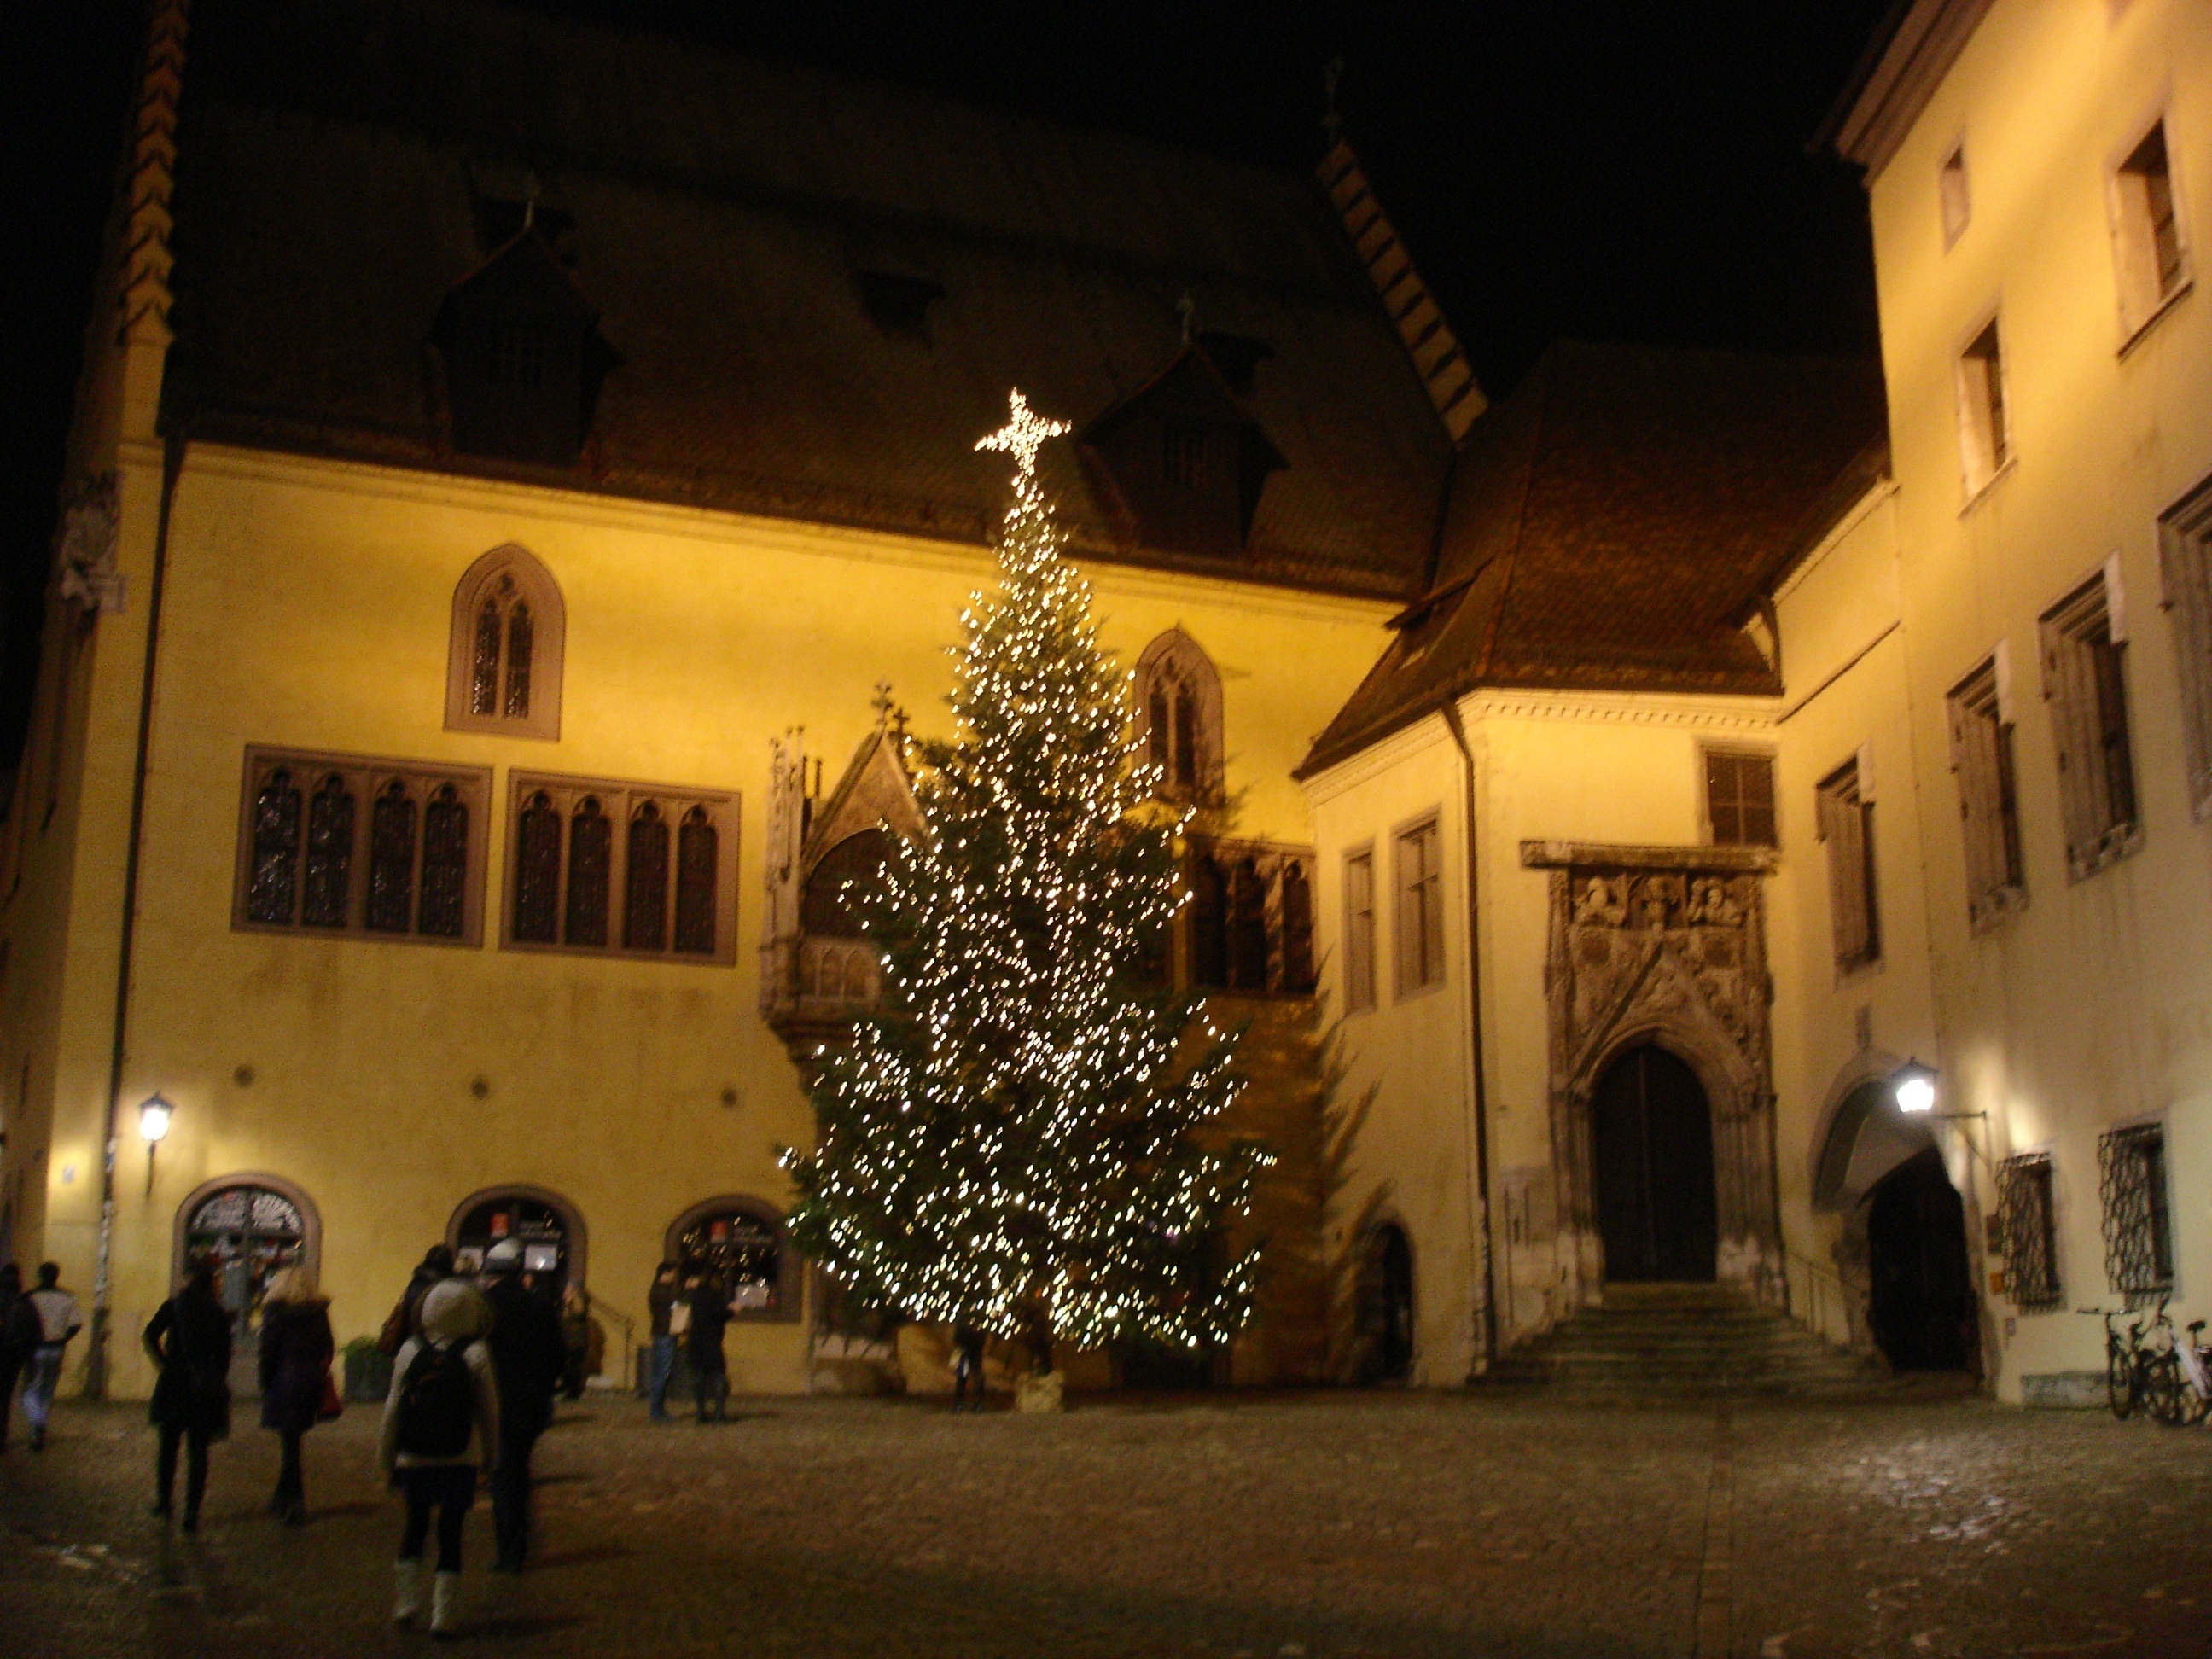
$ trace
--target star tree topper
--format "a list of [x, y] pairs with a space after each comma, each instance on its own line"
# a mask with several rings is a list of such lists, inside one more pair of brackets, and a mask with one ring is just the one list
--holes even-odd
[[1010, 392], [1010, 419], [1006, 426], [976, 441], [975, 450], [1009, 453], [1015, 457], [1020, 477], [1025, 481], [1034, 475], [1036, 454], [1044, 442], [1073, 430], [1069, 422], [1040, 416], [1030, 407], [1024, 395], [1017, 388]]

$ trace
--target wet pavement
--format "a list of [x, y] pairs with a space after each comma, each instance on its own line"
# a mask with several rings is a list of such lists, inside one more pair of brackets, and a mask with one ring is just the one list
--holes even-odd
[[[540, 1557], [519, 1580], [489, 1574], [489, 1507], [471, 1517], [465, 1650], [489, 1654], [927, 1656], [932, 1659], [1058, 1659], [1058, 1656], [1591, 1656], [1595, 1659], [2097, 1654], [2205, 1659], [2212, 1641], [2212, 1433], [1955, 1400], [1628, 1407], [1478, 1395], [1340, 1395], [1096, 1399], [1062, 1417], [954, 1417], [937, 1402], [789, 1400], [745, 1401], [727, 1425], [650, 1425], [635, 1401], [600, 1395], [568, 1407], [539, 1449]], [[374, 1656], [428, 1647], [385, 1623], [398, 1510], [372, 1469], [373, 1410], [357, 1407], [308, 1440], [309, 1526], [288, 1532], [263, 1510], [276, 1471], [273, 1437], [246, 1427], [218, 1449], [202, 1534], [187, 1540], [147, 1516], [152, 1441], [140, 1407], [62, 1407], [48, 1451], [0, 1457], [0, 1654], [40, 1656]]]

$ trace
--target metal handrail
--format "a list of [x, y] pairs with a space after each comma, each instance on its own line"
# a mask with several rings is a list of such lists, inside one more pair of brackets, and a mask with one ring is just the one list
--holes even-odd
[[602, 1310], [621, 1323], [623, 1328], [622, 1372], [622, 1389], [626, 1395], [635, 1389], [634, 1370], [635, 1360], [634, 1322], [627, 1316], [597, 1297], [586, 1287], [580, 1287], [584, 1297], [587, 1314]]

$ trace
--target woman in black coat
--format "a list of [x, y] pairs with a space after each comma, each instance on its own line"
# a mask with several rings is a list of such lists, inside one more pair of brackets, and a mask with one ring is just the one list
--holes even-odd
[[206, 1482], [209, 1444], [228, 1433], [230, 1402], [228, 1374], [231, 1354], [231, 1320], [215, 1293], [213, 1262], [203, 1260], [191, 1264], [179, 1292], [161, 1305], [143, 1333], [143, 1343], [159, 1370], [149, 1413], [159, 1433], [156, 1468], [157, 1496], [151, 1513], [165, 1521], [171, 1514], [178, 1447], [181, 1438], [186, 1449], [187, 1466], [183, 1530], [196, 1531]]
[[305, 1266], [295, 1265], [273, 1276], [264, 1297], [258, 1361], [263, 1425], [279, 1433], [283, 1449], [278, 1480], [270, 1508], [292, 1527], [306, 1524], [301, 1440], [319, 1421], [335, 1347], [325, 1300], [317, 1295], [313, 1276]]

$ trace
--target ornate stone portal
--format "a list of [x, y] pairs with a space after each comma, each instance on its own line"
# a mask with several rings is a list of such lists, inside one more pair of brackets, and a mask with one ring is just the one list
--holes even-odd
[[1523, 866], [1550, 870], [1550, 921], [1546, 980], [1549, 1013], [1549, 1073], [1553, 1158], [1559, 1202], [1559, 1245], [1572, 1303], [1589, 1299], [1605, 1279], [1594, 1182], [1592, 1092], [1613, 1060], [1643, 1042], [1658, 1045], [1689, 1064], [1705, 1089], [1711, 1110], [1719, 1241], [1717, 1274], [1766, 1300], [1778, 1300], [1784, 1282], [1777, 1201], [1769, 1012], [1772, 989], [1766, 966], [1763, 878], [1775, 866], [1771, 849], [1744, 847], [1666, 848], [1527, 842], [1520, 848]]

